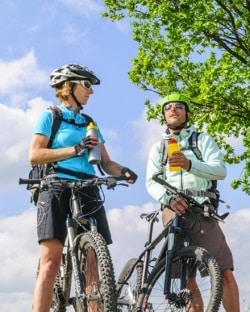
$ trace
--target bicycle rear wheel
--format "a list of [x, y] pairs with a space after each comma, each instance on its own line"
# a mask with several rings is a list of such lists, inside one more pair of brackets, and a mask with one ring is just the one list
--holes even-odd
[[[195, 311], [204, 312], [217, 312], [221, 303], [222, 289], [222, 281], [220, 269], [216, 261], [207, 251], [202, 248], [196, 247], [189, 247], [185, 248], [181, 248], [176, 251], [173, 260], [172, 268], [174, 271], [174, 265], [178, 267], [171, 279], [171, 293], [165, 296], [164, 293], [165, 267], [165, 259], [162, 260], [153, 270], [149, 277], [144, 290], [138, 301], [138, 305], [141, 309], [140, 311], [156, 312], [179, 311], [190, 311], [193, 306], [197, 307]], [[196, 284], [193, 284], [194, 280], [196, 280]]]
[[84, 286], [84, 293], [82, 298], [76, 298], [76, 305], [75, 310], [78, 312], [86, 311], [105, 312], [116, 312], [116, 296], [115, 279], [113, 265], [109, 250], [105, 241], [101, 235], [97, 232], [87, 232], [82, 234], [77, 247], [81, 273]]
[[119, 276], [117, 283], [117, 310], [120, 312], [126, 312], [135, 311], [135, 305], [137, 301], [140, 292], [143, 269], [142, 261], [137, 262], [139, 260], [135, 258], [131, 258], [125, 265]]

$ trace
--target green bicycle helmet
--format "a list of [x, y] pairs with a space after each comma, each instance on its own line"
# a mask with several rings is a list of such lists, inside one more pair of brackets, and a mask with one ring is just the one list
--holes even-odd
[[190, 112], [189, 108], [190, 102], [189, 98], [183, 94], [182, 93], [174, 92], [175, 93], [171, 93], [167, 96], [163, 98], [162, 103], [162, 112], [164, 115], [164, 108], [165, 104], [171, 103], [172, 102], [180, 102], [184, 104], [185, 104], [187, 113], [188, 112]]
[[92, 85], [98, 85], [100, 84], [100, 80], [96, 76], [93, 71], [92, 71], [85, 66], [84, 66], [77, 64], [68, 64], [63, 66], [52, 71], [51, 75], [50, 76], [50, 83], [51, 87], [56, 88], [60, 86], [63, 82], [73, 80], [88, 80], [90, 81]]

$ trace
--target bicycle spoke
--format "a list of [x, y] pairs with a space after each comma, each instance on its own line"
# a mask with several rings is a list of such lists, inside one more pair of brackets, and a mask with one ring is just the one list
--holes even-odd
[[216, 262], [205, 253], [203, 258], [197, 257], [193, 248], [183, 248], [183, 253], [179, 253], [173, 263], [171, 285], [170, 292], [164, 296], [165, 267], [165, 261], [163, 260], [153, 271], [149, 278], [147, 289], [140, 299], [142, 311], [153, 312], [170, 312], [179, 311], [205, 312], [218, 311], [220, 305], [222, 289], [222, 283], [219, 269]]

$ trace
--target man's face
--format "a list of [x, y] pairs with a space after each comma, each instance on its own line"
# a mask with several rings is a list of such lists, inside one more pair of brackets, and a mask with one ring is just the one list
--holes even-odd
[[164, 114], [167, 124], [172, 126], [177, 127], [181, 125], [186, 122], [186, 113], [189, 119], [189, 117], [190, 113], [186, 111], [186, 109], [185, 104], [178, 102], [172, 102], [170, 103], [165, 104], [164, 109]]

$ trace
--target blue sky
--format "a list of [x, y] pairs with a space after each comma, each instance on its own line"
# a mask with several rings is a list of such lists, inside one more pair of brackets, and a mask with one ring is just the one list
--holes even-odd
[[[80, 63], [92, 69], [101, 80], [101, 85], [96, 87], [84, 111], [97, 121], [106, 139], [106, 145], [112, 159], [133, 169], [139, 176], [138, 181], [135, 185], [106, 192], [106, 206], [113, 236], [114, 244], [110, 247], [117, 275], [126, 260], [137, 255], [141, 249], [146, 233], [146, 226], [139, 216], [141, 212], [155, 210], [159, 206], [147, 193], [145, 187], [145, 171], [148, 152], [153, 143], [159, 139], [163, 130], [156, 122], [146, 122], [145, 117], [144, 100], [149, 99], [155, 101], [159, 100], [155, 94], [143, 92], [129, 82], [127, 73], [131, 66], [131, 60], [136, 54], [136, 44], [132, 41], [129, 22], [112, 23], [99, 15], [103, 10], [102, 1], [86, 0], [23, 1], [19, 0], [2, 0], [0, 6], [0, 17], [2, 26], [0, 30], [0, 121], [2, 130], [0, 134], [1, 151], [0, 212], [0, 248], [1, 252], [0, 271], [0, 311], [17, 312], [30, 311], [38, 254], [38, 246], [36, 242], [36, 209], [29, 201], [29, 195], [24, 186], [18, 186], [18, 178], [27, 176], [29, 166], [27, 158], [28, 148], [33, 126], [40, 112], [45, 108], [56, 103], [53, 92], [48, 83], [49, 74], [54, 68], [69, 63]], [[229, 166], [227, 179], [219, 183], [221, 195], [231, 206], [230, 216], [222, 226], [234, 254], [236, 270], [235, 274], [239, 284], [242, 305], [250, 305], [249, 293], [250, 289], [249, 283], [250, 275], [247, 264], [250, 250], [250, 245], [246, 238], [248, 232], [250, 217], [249, 197], [240, 190], [235, 191], [230, 188], [230, 181], [240, 175], [243, 166]], [[240, 139], [231, 138], [230, 142], [238, 149], [242, 148]]]

